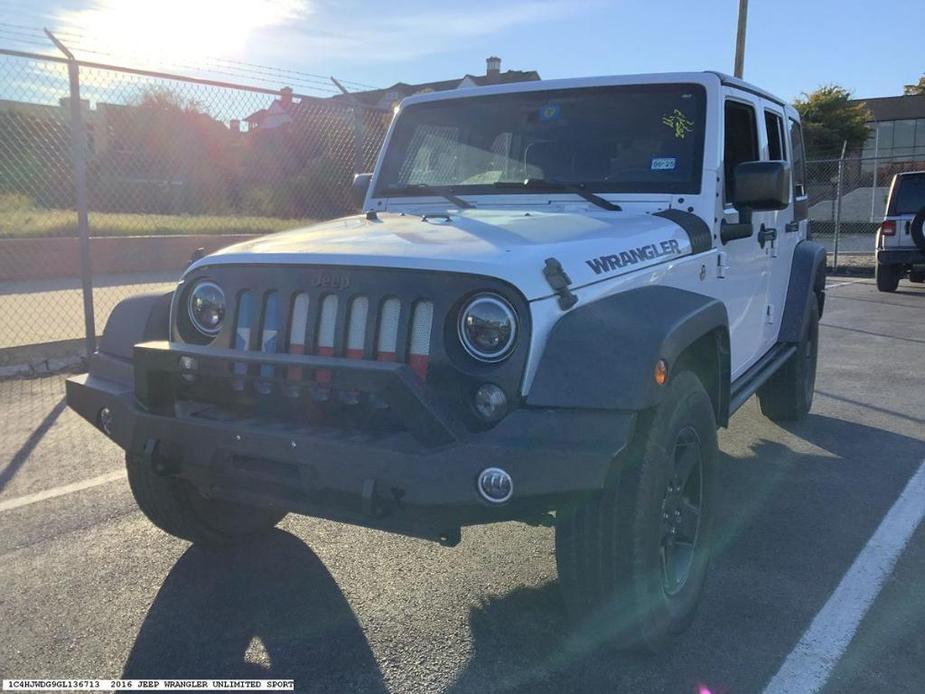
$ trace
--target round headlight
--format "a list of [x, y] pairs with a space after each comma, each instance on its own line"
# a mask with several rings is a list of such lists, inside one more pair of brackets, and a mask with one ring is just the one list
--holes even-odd
[[464, 307], [460, 314], [459, 325], [459, 336], [462, 344], [470, 355], [481, 361], [494, 362], [504, 359], [511, 351], [515, 343], [517, 324], [516, 316], [510, 304], [499, 295], [478, 295]]
[[190, 293], [188, 303], [188, 312], [192, 325], [201, 333], [208, 336], [215, 336], [220, 332], [224, 318], [226, 309], [225, 297], [221, 288], [213, 282], [203, 281], [196, 285]]

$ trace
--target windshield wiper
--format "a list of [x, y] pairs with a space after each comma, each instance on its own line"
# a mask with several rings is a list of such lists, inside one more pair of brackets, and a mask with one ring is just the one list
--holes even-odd
[[529, 178], [521, 182], [506, 182], [502, 181], [493, 183], [494, 188], [542, 188], [573, 193], [597, 206], [610, 211], [623, 211], [620, 206], [607, 200], [591, 191], [587, 190], [586, 183], [568, 183], [552, 179]]
[[398, 195], [416, 193], [423, 195], [430, 195], [442, 197], [458, 207], [462, 209], [469, 209], [474, 208], [473, 204], [453, 194], [444, 188], [420, 184], [410, 184], [402, 186], [387, 187], [384, 192]]

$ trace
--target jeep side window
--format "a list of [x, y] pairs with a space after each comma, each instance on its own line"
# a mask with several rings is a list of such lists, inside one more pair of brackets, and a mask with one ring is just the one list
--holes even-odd
[[730, 202], [732, 198], [733, 184], [733, 174], [736, 166], [741, 163], [759, 160], [756, 116], [754, 108], [744, 103], [733, 101], [727, 101], [725, 105], [724, 163], [725, 185], [725, 201]]
[[775, 113], [767, 110], [764, 113], [768, 142], [769, 160], [787, 160], [785, 149], [783, 131], [783, 121], [782, 117]]
[[793, 164], [792, 168], [792, 172], [794, 188], [794, 198], [806, 197], [805, 186], [805, 156], [801, 126], [796, 120], [790, 118], [790, 134], [792, 157]]
[[889, 216], [914, 215], [925, 205], [925, 174], [907, 174], [897, 178], [888, 212]]

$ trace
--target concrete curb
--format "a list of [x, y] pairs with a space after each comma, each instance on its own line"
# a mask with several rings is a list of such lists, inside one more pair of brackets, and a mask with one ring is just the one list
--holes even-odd
[[[254, 239], [254, 235], [179, 235], [173, 236], [101, 237], [91, 238], [92, 270], [97, 275], [128, 274], [180, 270], [187, 265], [193, 252], [202, 247], [207, 255], [232, 244]], [[0, 240], [0, 281], [17, 281], [79, 277], [81, 272], [79, 243], [77, 238], [13, 238]]]
[[0, 381], [38, 377], [63, 372], [79, 372], [87, 370], [87, 359], [81, 356], [76, 356], [67, 358], [51, 359], [45, 359], [34, 363], [0, 366]]
[[0, 381], [20, 378], [28, 378], [66, 371], [78, 371], [86, 368], [87, 362], [84, 339], [77, 339], [12, 347], [0, 349]]

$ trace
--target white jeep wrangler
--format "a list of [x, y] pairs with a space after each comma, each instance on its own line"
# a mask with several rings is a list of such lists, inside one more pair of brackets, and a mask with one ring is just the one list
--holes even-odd
[[925, 170], [895, 174], [890, 187], [884, 218], [878, 230], [876, 238], [876, 282], [879, 292], [895, 292], [901, 278], [908, 273], [908, 280], [915, 283], [925, 282], [925, 199]]
[[373, 173], [355, 178], [364, 213], [236, 245], [193, 263], [171, 295], [133, 297], [114, 309], [88, 374], [68, 380], [68, 403], [125, 449], [130, 485], [141, 509], [163, 530], [198, 543], [226, 543], [250, 539], [292, 511], [456, 544], [462, 526], [512, 520], [555, 526], [557, 562], [566, 603], [576, 617], [597, 620], [618, 643], [654, 647], [691, 620], [712, 553], [718, 429], [755, 392], [765, 415], [781, 421], [805, 416], [813, 400], [819, 319], [824, 301], [825, 250], [807, 238], [801, 132], [796, 111], [782, 101], [740, 80], [709, 72], [535, 82], [415, 96], [402, 102]]

